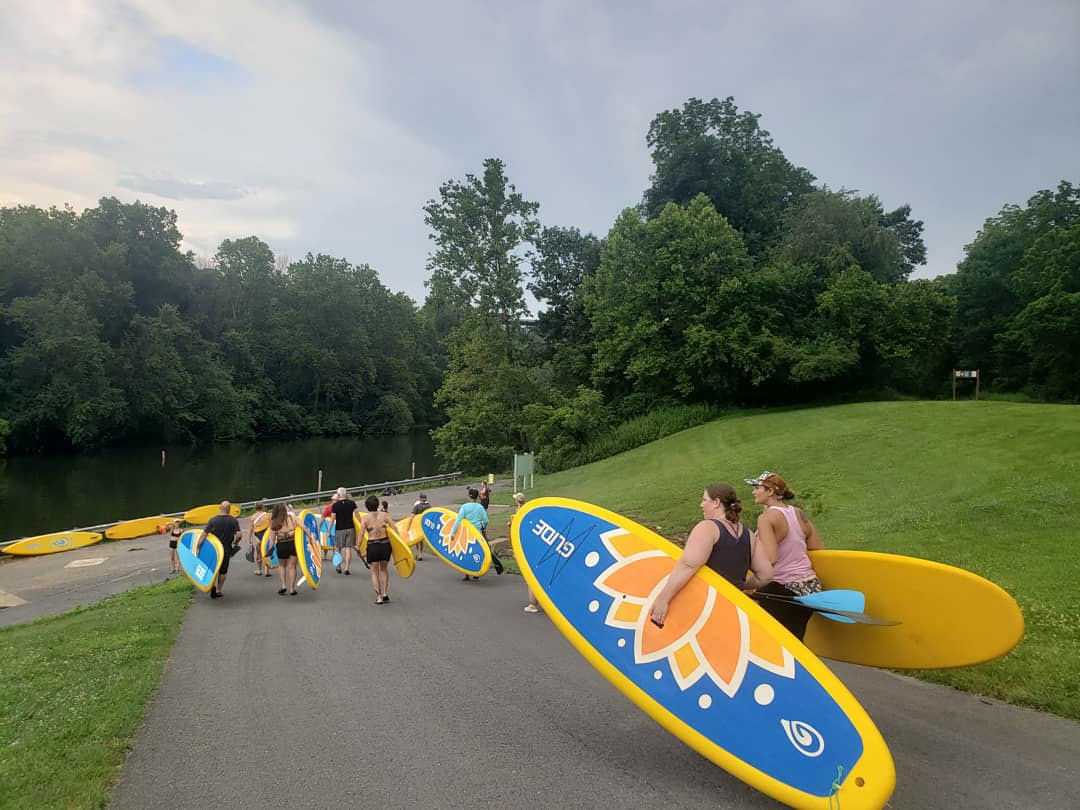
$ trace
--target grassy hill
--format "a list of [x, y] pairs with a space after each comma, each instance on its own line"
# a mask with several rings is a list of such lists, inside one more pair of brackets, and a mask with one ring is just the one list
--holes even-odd
[[698, 504], [703, 487], [714, 479], [739, 485], [752, 526], [758, 514], [743, 479], [769, 468], [784, 475], [830, 547], [891, 552], [926, 558], [966, 568], [998, 583], [1016, 598], [1025, 615], [1026, 639], [1004, 659], [975, 667], [918, 673], [919, 677], [1080, 720], [1080, 407], [970, 401], [873, 403], [737, 416], [703, 425], [597, 463], [539, 478], [529, 496], [558, 495], [579, 498], [624, 513], [680, 541], [699, 518]]

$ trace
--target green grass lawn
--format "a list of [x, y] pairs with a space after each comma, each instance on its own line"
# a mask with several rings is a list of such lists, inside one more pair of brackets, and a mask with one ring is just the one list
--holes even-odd
[[105, 806], [113, 779], [144, 713], [147, 702], [158, 686], [164, 661], [172, 647], [193, 588], [180, 577], [167, 583], [138, 589], [111, 598], [99, 604], [25, 624], [0, 629], [0, 801], [0, 808], [97, 808]]
[[872, 403], [736, 416], [697, 427], [603, 461], [537, 479], [537, 487], [526, 494], [575, 497], [621, 512], [680, 542], [698, 519], [701, 491], [709, 481], [726, 481], [738, 485], [752, 526], [757, 512], [744, 479], [768, 469], [784, 475], [831, 548], [874, 550], [922, 557], [962, 567], [997, 582], [1018, 600], [1026, 620], [1026, 639], [1005, 658], [976, 667], [916, 673], [918, 677], [1080, 720], [1080, 593], [1075, 584], [1080, 577], [1080, 407], [970, 401]]

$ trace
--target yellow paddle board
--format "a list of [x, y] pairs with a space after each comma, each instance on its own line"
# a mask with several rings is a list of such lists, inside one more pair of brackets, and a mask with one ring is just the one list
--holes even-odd
[[161, 515], [130, 520], [121, 522], [105, 530], [105, 538], [112, 540], [137, 538], [162, 532], [165, 526], [178, 519]]
[[[402, 540], [411, 547], [416, 545], [425, 539], [422, 529], [422, 517], [419, 515], [411, 515], [396, 521], [396, 528]], [[412, 526], [410, 530], [410, 520], [412, 520]]]
[[819, 656], [869, 666], [896, 669], [931, 669], [969, 666], [998, 658], [1013, 649], [1024, 636], [1024, 621], [1019, 606], [1009, 594], [994, 583], [966, 570], [922, 559], [884, 553], [836, 550], [810, 551], [811, 563], [826, 589], [854, 589], [866, 595], [865, 613], [901, 622], [895, 626], [837, 623], [816, 615], [810, 619], [804, 643]]
[[[204, 524], [220, 512], [220, 503], [196, 507], [188, 510], [183, 516], [183, 520], [189, 524]], [[230, 514], [234, 517], [239, 517], [241, 511], [239, 505], [234, 503], [231, 506]]]
[[416, 561], [411, 549], [401, 536], [394, 524], [388, 524], [387, 531], [391, 545], [392, 559], [395, 569], [402, 578], [410, 578], [415, 570]]
[[25, 556], [49, 554], [81, 548], [97, 543], [102, 539], [102, 534], [97, 532], [69, 531], [48, 534], [25, 538], [5, 547], [3, 551], [8, 554]]
[[833, 673], [808, 649], [736, 587], [710, 569], [701, 568], [672, 600], [662, 628], [650, 621], [650, 608], [672, 573], [682, 550], [666, 539], [620, 515], [586, 503], [563, 498], [537, 498], [526, 504], [512, 519], [511, 538], [521, 572], [549, 618], [581, 655], [641, 710], [684, 743], [746, 783], [794, 808], [878, 810], [886, 805], [895, 785], [895, 767], [884, 740], [863, 708]]

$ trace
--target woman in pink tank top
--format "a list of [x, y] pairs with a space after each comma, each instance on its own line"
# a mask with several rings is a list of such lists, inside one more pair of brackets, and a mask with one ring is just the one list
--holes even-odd
[[[773, 564], [773, 581], [759, 592], [782, 597], [804, 596], [822, 590], [822, 585], [814, 570], [807, 551], [825, 547], [816, 529], [800, 508], [786, 504], [795, 497], [783, 477], [767, 471], [755, 478], [744, 480], [754, 486], [753, 496], [756, 503], [766, 509], [757, 521], [758, 536]], [[802, 641], [812, 612], [797, 603], [768, 598], [760, 600], [761, 606]]]

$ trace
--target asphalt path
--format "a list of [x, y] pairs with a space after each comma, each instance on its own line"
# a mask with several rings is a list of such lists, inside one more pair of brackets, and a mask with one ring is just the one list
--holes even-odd
[[[255, 578], [252, 566], [237, 556], [220, 601], [198, 595], [189, 609], [157, 692], [119, 775], [110, 808], [303, 806], [547, 808], [565, 806], [761, 808], [778, 806], [687, 748], [641, 713], [581, 658], [542, 614], [524, 614], [524, 582], [512, 574], [468, 582], [429, 555], [404, 582], [391, 573], [391, 603], [376, 607], [369, 577], [358, 561], [349, 577], [328, 572], [318, 592], [302, 584], [299, 597], [277, 596], [277, 578]], [[1080, 724], [876, 670], [831, 664], [874, 719], [894, 754], [898, 784], [890, 808], [1075, 808]], [[0, 611], [0, 625], [34, 619], [166, 577], [168, 567], [166, 538], [150, 537], [0, 565], [0, 598], [17, 605]], [[431, 491], [435, 504], [460, 500], [460, 486]], [[403, 515], [414, 495], [391, 497], [391, 512]], [[69, 567], [71, 562], [99, 560], [94, 565]]]
[[[303, 586], [298, 597], [276, 595], [276, 579], [255, 578], [243, 563], [230, 574], [224, 599], [196, 598], [185, 619], [161, 685], [119, 777], [110, 808], [237, 806], [508, 808], [594, 807], [761, 808], [778, 806], [687, 748], [637, 710], [581, 658], [542, 614], [524, 614], [525, 586], [518, 576], [489, 574], [477, 582], [465, 582], [447, 566], [429, 557], [406, 582], [392, 576], [390, 604], [376, 607], [369, 577], [361, 566], [349, 578], [329, 571], [317, 593]], [[837, 664], [836, 671], [877, 722], [895, 757], [899, 782], [891, 808], [1074, 808], [1080, 725], [879, 671]]]

